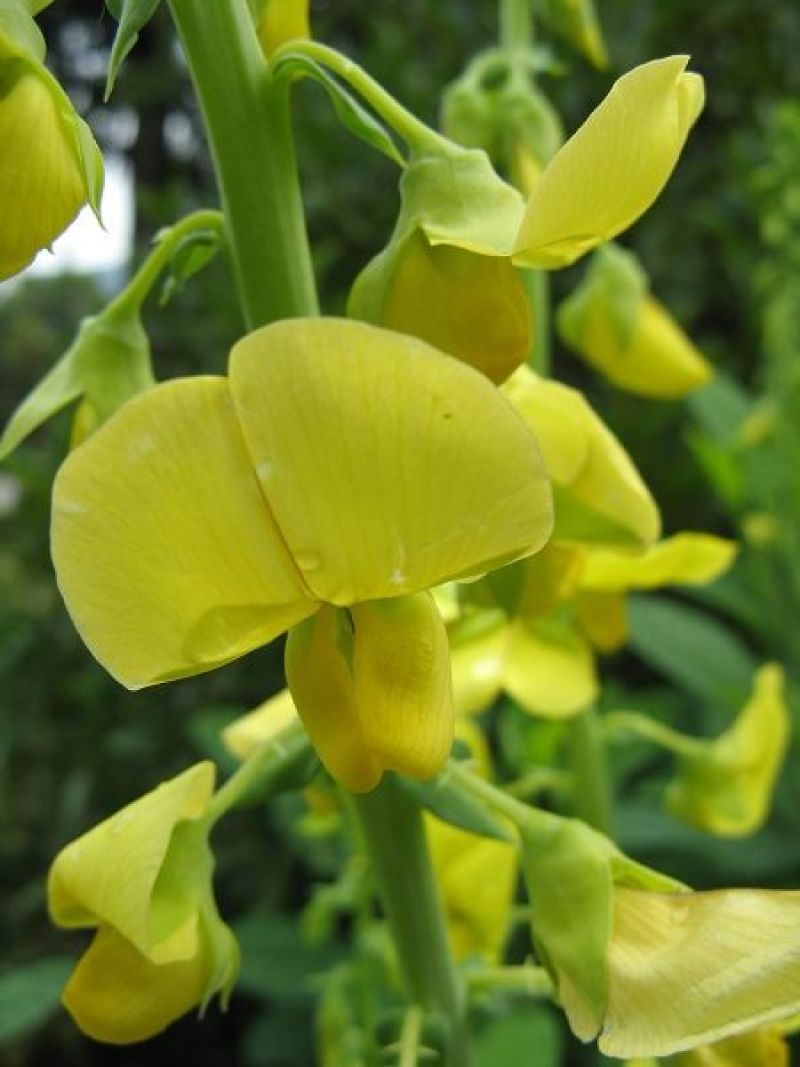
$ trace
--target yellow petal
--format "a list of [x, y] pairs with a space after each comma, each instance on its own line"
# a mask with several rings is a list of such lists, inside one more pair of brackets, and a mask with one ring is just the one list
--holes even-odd
[[290, 691], [286, 689], [265, 701], [252, 711], [238, 718], [223, 730], [222, 739], [225, 746], [230, 752], [241, 760], [245, 760], [265, 743], [274, 737], [297, 718], [297, 712]]
[[207, 959], [202, 948], [192, 958], [156, 965], [110, 927], [102, 926], [72, 974], [63, 994], [64, 1004], [81, 1030], [95, 1040], [113, 1044], [127, 1044], [142, 1041], [160, 1032], [203, 999], [207, 978]]
[[506, 658], [505, 689], [527, 712], [547, 718], [566, 718], [581, 712], [597, 698], [598, 688], [593, 655], [586, 641], [567, 623], [554, 616], [539, 618], [520, 618], [511, 627]]
[[467, 746], [470, 756], [472, 770], [483, 778], [490, 779], [492, 775], [492, 761], [489, 746], [483, 730], [476, 724], [475, 720], [457, 715], [455, 721], [455, 736], [457, 740]]
[[625, 643], [628, 633], [625, 598], [621, 594], [597, 592], [582, 592], [576, 596], [573, 606], [577, 623], [595, 648], [604, 653], [612, 653], [621, 648]]
[[306, 39], [310, 36], [309, 21], [309, 0], [264, 0], [258, 22], [258, 35], [263, 47], [264, 53], [268, 57], [282, 45], [291, 40]]
[[614, 894], [614, 920], [609, 956], [609, 988], [607, 1016], [599, 1044], [604, 1054], [615, 1057], [664, 1056], [742, 1032], [795, 1013], [800, 1006], [800, 893], [738, 889], [686, 894], [657, 893], [617, 887]]
[[207, 761], [198, 764], [132, 803], [63, 849], [52, 864], [48, 882], [49, 913], [56, 924], [66, 927], [83, 927], [107, 924], [114, 927], [143, 953], [151, 953], [157, 933], [152, 926], [151, 904], [155, 888], [176, 827], [182, 820], [193, 820], [202, 815], [214, 790], [215, 766]]
[[550, 492], [536, 442], [512, 408], [484, 376], [417, 340], [364, 324], [331, 319], [285, 321], [257, 330], [235, 345], [231, 359], [231, 388], [257, 474], [283, 536], [315, 597], [340, 606], [418, 591], [452, 578], [476, 574], [539, 549], [551, 532]]
[[716, 740], [698, 750], [698, 754], [680, 758], [678, 774], [667, 791], [667, 803], [672, 811], [690, 824], [708, 832], [724, 836], [741, 836], [755, 832], [766, 821], [777, 777], [783, 763], [789, 738], [790, 720], [785, 700], [783, 670], [776, 664], [767, 664], [756, 673], [753, 693], [732, 726]]
[[479, 956], [490, 962], [497, 962], [500, 957], [509, 929], [518, 864], [516, 848], [509, 843], [487, 839], [464, 831], [432, 818], [427, 818], [425, 822], [436, 877], [442, 897], [452, 951], [458, 960]]
[[52, 548], [59, 586], [75, 625], [91, 651], [114, 677], [131, 689], [205, 671], [236, 658], [270, 640], [315, 609], [285, 549], [256, 482], [232, 409], [225, 379], [206, 377], [169, 382], [133, 399], [64, 462], [54, 485]]
[[661, 304], [651, 297], [645, 297], [639, 310], [634, 331], [627, 344], [621, 344], [614, 324], [603, 307], [593, 306], [589, 308], [584, 322], [579, 349], [581, 356], [615, 385], [637, 395], [662, 399], [678, 399], [708, 382], [712, 376], [713, 369]]
[[[554, 381], [541, 379], [526, 367], [521, 367], [504, 386], [503, 390], [538, 438], [546, 464], [557, 486], [555, 538], [573, 541], [592, 539], [609, 544], [650, 543], [657, 538], [660, 526], [658, 510], [652, 497], [626, 452], [579, 392]], [[574, 521], [574, 514], [580, 514], [580, 528]]]
[[697, 74], [685, 73], [688, 57], [674, 56], [641, 65], [619, 79], [601, 104], [548, 164], [532, 191], [515, 246], [515, 262], [531, 267], [563, 267], [631, 225], [654, 202], [673, 170], [690, 129], [703, 106], [703, 81]]
[[727, 570], [737, 554], [738, 546], [735, 542], [711, 535], [696, 533], [680, 533], [664, 540], [637, 555], [599, 549], [588, 552], [580, 582], [582, 588], [595, 591], [616, 592], [651, 589], [670, 584], [704, 584], [712, 581]]
[[508, 258], [485, 256], [450, 245], [431, 245], [421, 231], [415, 231], [393, 259], [392, 268], [387, 280], [379, 325], [415, 336], [474, 367], [495, 382], [504, 381], [528, 357], [532, 339], [530, 305], [524, 288]]
[[430, 778], [440, 770], [451, 751], [454, 733], [454, 713], [446, 630], [430, 593], [422, 593], [412, 596], [356, 604], [352, 610], [355, 633], [353, 664], [356, 696], [366, 743], [383, 767], [420, 779]]
[[532, 557], [517, 564], [521, 580], [519, 598], [516, 609], [519, 615], [530, 616], [546, 614], [572, 597], [584, 564], [584, 550], [577, 546], [551, 541], [543, 550]]
[[789, 1048], [784, 1036], [774, 1027], [761, 1027], [751, 1032], [731, 1037], [709, 1045], [703, 1045], [678, 1055], [675, 1060], [676, 1067], [789, 1067]]
[[454, 704], [457, 715], [462, 716], [480, 713], [489, 707], [501, 691], [508, 631], [507, 619], [502, 612], [490, 610], [467, 616], [453, 627], [449, 635]]
[[3, 147], [0, 165], [0, 203], [6, 205], [0, 223], [0, 279], [7, 278], [21, 270], [31, 261], [39, 250], [48, 246], [72, 221], [88, 198], [76, 146], [71, 139], [59, 110], [58, 101], [44, 77], [27, 68], [0, 99], [0, 143]]
[[287, 640], [285, 656], [286, 677], [295, 705], [317, 753], [328, 771], [346, 788], [354, 792], [369, 791], [379, 783], [383, 769], [369, 748], [356, 699], [352, 665], [352, 627], [346, 612], [325, 605], [311, 618], [293, 629]]

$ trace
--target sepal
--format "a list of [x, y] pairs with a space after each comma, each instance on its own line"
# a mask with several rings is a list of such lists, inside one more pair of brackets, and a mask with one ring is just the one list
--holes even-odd
[[137, 310], [128, 306], [116, 310], [113, 305], [100, 314], [84, 319], [70, 348], [15, 411], [0, 438], [0, 460], [8, 456], [30, 434], [66, 406], [78, 399], [82, 400], [71, 442], [76, 445], [104, 422], [129, 399], [154, 385], [149, 342]]

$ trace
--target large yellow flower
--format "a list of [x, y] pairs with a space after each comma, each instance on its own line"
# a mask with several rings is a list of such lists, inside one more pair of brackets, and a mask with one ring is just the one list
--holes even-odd
[[75, 111], [64, 91], [44, 66], [44, 44], [32, 19], [22, 5], [8, 4], [0, 13], [0, 201], [4, 206], [0, 223], [0, 281], [22, 270], [69, 225], [87, 201], [97, 210], [103, 181], [102, 159], [89, 129]]
[[76, 967], [64, 991], [64, 1003], [81, 1029], [95, 1039], [119, 1045], [143, 1040], [159, 1032], [195, 1005], [205, 1005], [217, 991], [226, 1001], [238, 971], [238, 950], [234, 937], [217, 913], [211, 883], [213, 859], [207, 843], [208, 827], [201, 821], [213, 793], [215, 772], [212, 764], [205, 761], [148, 793], [64, 848], [53, 863], [48, 882], [49, 909], [54, 922], [66, 928], [97, 928], [93, 942]]
[[351, 789], [370, 789], [387, 767], [426, 778], [445, 761], [453, 737], [445, 629], [426, 588], [451, 578], [477, 575], [542, 547], [553, 525], [550, 489], [536, 441], [517, 412], [483, 375], [416, 340], [358, 323], [321, 319], [288, 321], [257, 330], [233, 347], [228, 378], [204, 377], [167, 382], [130, 401], [65, 461], [54, 486], [52, 547], [59, 585], [78, 630], [95, 656], [123, 685], [136, 688], [209, 670], [237, 658], [298, 624], [287, 646], [287, 670], [295, 701], [323, 761]]

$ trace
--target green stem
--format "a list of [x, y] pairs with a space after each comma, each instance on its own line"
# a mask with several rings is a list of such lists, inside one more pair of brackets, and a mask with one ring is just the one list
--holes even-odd
[[533, 319], [533, 343], [528, 363], [544, 378], [552, 375], [552, 349], [550, 303], [550, 279], [546, 271], [528, 269], [521, 272], [528, 295]]
[[149, 295], [162, 272], [168, 265], [177, 247], [188, 237], [201, 230], [220, 232], [224, 225], [224, 217], [220, 211], [204, 210], [190, 214], [156, 236], [156, 244], [125, 287], [107, 306], [107, 311], [126, 311], [133, 305], [138, 308]]
[[353, 803], [362, 827], [409, 996], [425, 1011], [444, 1014], [450, 1022], [447, 1067], [468, 1067], [471, 1062], [464, 991], [448, 947], [444, 914], [432, 868], [419, 807], [389, 774], [372, 793], [354, 795]]
[[305, 761], [310, 761], [312, 752], [309, 740], [299, 721], [287, 726], [253, 753], [215, 793], [203, 817], [205, 823], [211, 826], [230, 810], [248, 799], [257, 792], [259, 796], [266, 796], [281, 784], [283, 780]]
[[317, 314], [318, 308], [289, 119], [288, 86], [272, 85], [246, 0], [168, 0], [196, 87], [209, 140], [224, 212], [239, 295], [249, 329], [277, 319]]
[[617, 734], [630, 734], [653, 743], [676, 755], [689, 757], [697, 755], [707, 747], [706, 743], [696, 738], [688, 737], [657, 721], [635, 712], [618, 711], [604, 716], [603, 725], [607, 735], [612, 738]]
[[539, 999], [550, 998], [555, 994], [552, 980], [544, 968], [528, 964], [504, 967], [485, 967], [470, 973], [468, 980], [470, 992], [501, 992], [532, 997]]
[[612, 837], [612, 799], [603, 732], [598, 715], [594, 708], [590, 708], [570, 721], [567, 736], [568, 760], [573, 776], [572, 796], [576, 814], [592, 827]]
[[499, 42], [502, 49], [511, 53], [517, 53], [528, 52], [533, 42], [533, 21], [531, 0], [500, 0], [499, 11]]
[[398, 1067], [418, 1067], [420, 1046], [422, 1034], [422, 1027], [424, 1016], [422, 1009], [417, 1005], [412, 1005], [408, 1010], [404, 1019], [400, 1039], [400, 1048], [398, 1062]]
[[272, 67], [278, 71], [283, 57], [300, 54], [312, 60], [331, 72], [349, 85], [399, 137], [403, 139], [412, 151], [422, 155], [426, 150], [438, 150], [442, 145], [450, 147], [450, 143], [410, 112], [360, 66], [336, 50], [316, 41], [299, 40], [290, 42], [278, 49], [272, 56]]

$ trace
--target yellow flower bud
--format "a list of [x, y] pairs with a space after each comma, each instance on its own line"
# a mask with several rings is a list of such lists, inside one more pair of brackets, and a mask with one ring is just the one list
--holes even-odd
[[608, 245], [596, 253], [585, 281], [560, 307], [558, 317], [559, 332], [564, 340], [614, 385], [635, 394], [658, 399], [677, 399], [707, 383], [713, 374], [713, 369], [659, 302], [647, 294], [647, 280], [634, 255], [613, 245]]
[[30, 26], [17, 33], [17, 26], [0, 21], [0, 196], [0, 203], [7, 205], [0, 220], [0, 279], [8, 278], [25, 268], [40, 250], [49, 246], [69, 225], [87, 201], [97, 210], [102, 184], [102, 161], [89, 129], [78, 116], [62, 89], [30, 48]]

